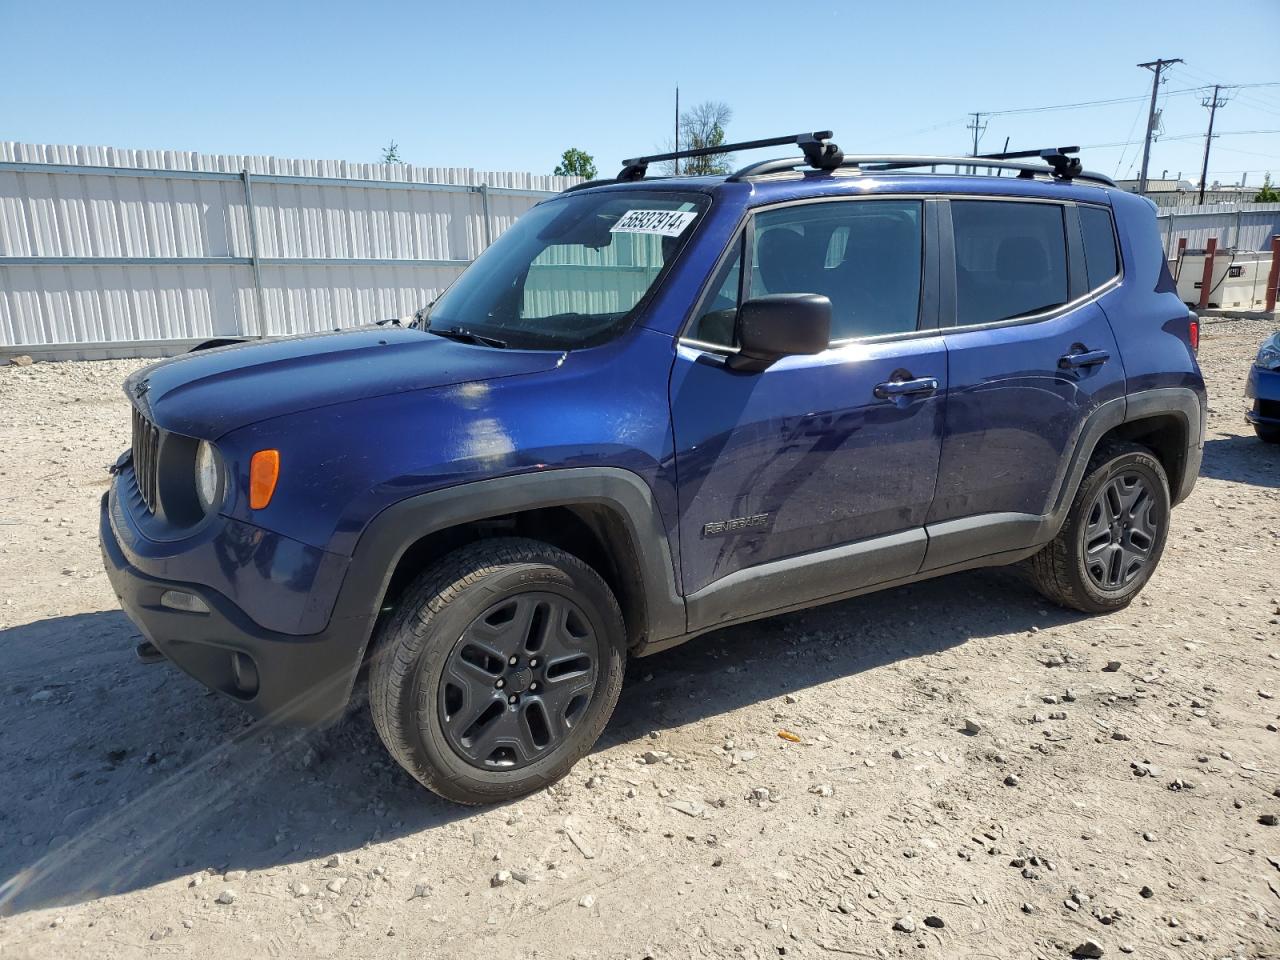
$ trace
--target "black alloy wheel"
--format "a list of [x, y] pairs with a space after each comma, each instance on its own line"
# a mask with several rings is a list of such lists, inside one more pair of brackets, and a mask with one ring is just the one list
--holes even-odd
[[1159, 536], [1159, 526], [1163, 519], [1157, 515], [1156, 500], [1142, 476], [1135, 472], [1126, 472], [1110, 479], [1097, 494], [1089, 510], [1087, 521], [1083, 528], [1085, 567], [1093, 583], [1104, 590], [1118, 590], [1138, 577], [1149, 560]]
[[454, 646], [443, 671], [438, 699], [439, 720], [449, 745], [469, 763], [482, 769], [517, 769], [528, 765], [562, 744], [583, 715], [596, 689], [600, 645], [585, 613], [571, 598], [552, 593], [532, 592], [503, 598], [474, 619]]

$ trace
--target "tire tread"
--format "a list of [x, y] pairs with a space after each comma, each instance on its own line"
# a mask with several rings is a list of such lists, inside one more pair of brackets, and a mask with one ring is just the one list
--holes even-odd
[[[404, 701], [414, 686], [419, 659], [431, 637], [435, 621], [448, 605], [504, 567], [531, 564], [554, 567], [599, 581], [618, 625], [623, 618], [615, 597], [592, 567], [568, 552], [541, 541], [512, 537], [482, 539], [458, 548], [426, 568], [406, 589], [401, 603], [379, 634], [370, 666], [369, 702], [375, 728], [391, 756], [423, 785], [449, 800], [474, 805], [511, 798], [506, 789], [487, 789], [477, 784], [464, 784], [442, 773], [416, 750], [404, 722]], [[529, 775], [522, 781], [521, 794], [540, 789], [560, 779], [579, 758], [571, 756], [542, 775]], [[612, 706], [621, 690], [623, 670], [605, 670], [602, 662], [601, 686], [597, 694]]]
[[[1126, 441], [1112, 440], [1101, 443], [1091, 457], [1063, 524], [1056, 537], [1027, 561], [1032, 583], [1046, 598], [1061, 606], [1087, 613], [1102, 613], [1120, 609], [1128, 605], [1137, 591], [1126, 597], [1105, 598], [1091, 595], [1075, 573], [1071, 552], [1073, 542], [1084, 511], [1088, 505], [1084, 503], [1086, 496], [1092, 499], [1091, 481], [1096, 473], [1120, 457], [1128, 455], [1140, 455], [1165, 483], [1167, 505], [1167, 480], [1163, 468], [1151, 450], [1139, 444]], [[1166, 528], [1170, 519], [1166, 510]]]

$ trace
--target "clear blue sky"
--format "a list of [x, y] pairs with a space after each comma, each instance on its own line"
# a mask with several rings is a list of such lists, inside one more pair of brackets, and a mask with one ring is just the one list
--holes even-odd
[[[76, 3], [0, 0], [5, 76], [0, 83], [0, 139], [373, 161], [392, 137], [408, 163], [550, 172], [564, 147], [576, 145], [595, 155], [602, 173], [612, 173], [619, 159], [663, 145], [672, 128], [673, 88], [680, 83], [682, 103], [722, 99], [735, 110], [729, 138], [746, 139], [830, 126], [846, 151], [967, 152], [966, 114], [1148, 95], [1152, 76], [1135, 63], [1178, 56], [1187, 63], [1171, 69], [1163, 98], [1165, 139], [1153, 148], [1152, 171], [1198, 176], [1207, 113], [1198, 94], [1175, 93], [1208, 82], [1278, 84], [1233, 91], [1216, 124], [1219, 131], [1280, 131], [1280, 0], [1204, 0], [1032, 2], [790, 3], [766, 2], [625, 4], [308, 2]], [[1114, 145], [1142, 137], [1146, 100], [1080, 109], [991, 116], [980, 146], [985, 150], [1067, 144]], [[1280, 133], [1216, 139], [1210, 179], [1259, 181], [1267, 168], [1280, 180]], [[1140, 144], [1085, 150], [1086, 166], [1123, 177], [1136, 167]]]

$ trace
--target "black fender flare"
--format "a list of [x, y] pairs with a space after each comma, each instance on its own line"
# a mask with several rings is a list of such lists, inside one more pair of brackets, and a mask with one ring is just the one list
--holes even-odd
[[1050, 540], [1057, 533], [1083, 478], [1086, 467], [1103, 437], [1118, 426], [1155, 416], [1175, 415], [1183, 421], [1187, 442], [1181, 480], [1177, 488], [1170, 491], [1172, 503], [1176, 504], [1186, 499], [1194, 486], [1199, 471], [1203, 449], [1203, 431], [1205, 419], [1204, 401], [1201, 394], [1189, 387], [1160, 387], [1137, 392], [1105, 402], [1089, 416], [1083, 425], [1071, 456], [1061, 473], [1054, 507], [1047, 517]]
[[330, 627], [345, 623], [348, 630], [362, 632], [361, 657], [368, 642], [393, 573], [407, 549], [423, 537], [457, 525], [539, 508], [592, 504], [612, 511], [626, 525], [642, 578], [647, 642], [683, 634], [686, 630], [685, 604], [677, 589], [672, 553], [662, 517], [648, 483], [633, 471], [611, 467], [577, 467], [534, 472], [475, 481], [413, 496], [387, 507], [370, 522], [357, 543], [335, 605]]

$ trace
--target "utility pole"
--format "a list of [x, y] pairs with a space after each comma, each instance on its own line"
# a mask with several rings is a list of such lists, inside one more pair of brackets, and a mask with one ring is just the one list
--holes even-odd
[[1153, 82], [1148, 121], [1140, 173], [1138, 194], [1146, 194], [1148, 182], [1147, 176], [1151, 144], [1155, 126], [1156, 112], [1156, 106], [1161, 74], [1166, 67], [1184, 62], [1180, 59], [1159, 59], [1155, 61], [1138, 64], [1139, 67], [1153, 70]]
[[1208, 168], [1215, 116], [1217, 109], [1226, 105], [1227, 101], [1219, 98], [1220, 85], [1214, 85], [1212, 96], [1202, 101], [1202, 106], [1207, 107], [1210, 111], [1209, 123], [1206, 137], [1198, 202], [1203, 205], [1206, 188]]
[[[971, 156], [977, 157], [980, 136], [985, 131], [987, 124], [981, 122], [982, 112], [975, 112], [971, 114], [972, 119], [966, 128], [973, 131], [972, 149]], [[969, 169], [971, 173], [976, 173], [976, 166]]]
[[981, 122], [982, 113], [978, 112], [971, 113], [972, 119], [966, 128], [973, 131], [972, 151], [971, 155], [976, 157], [978, 154], [978, 150], [980, 135], [985, 131], [987, 124]]

